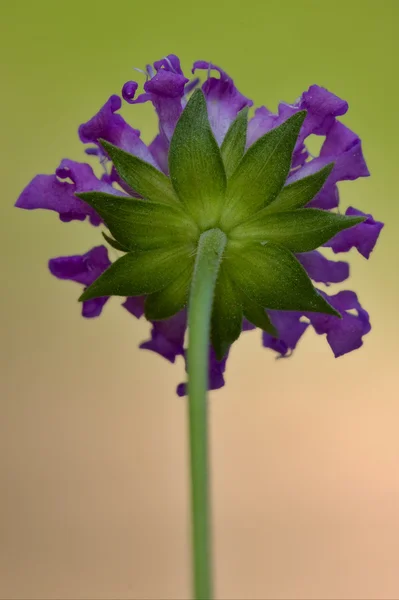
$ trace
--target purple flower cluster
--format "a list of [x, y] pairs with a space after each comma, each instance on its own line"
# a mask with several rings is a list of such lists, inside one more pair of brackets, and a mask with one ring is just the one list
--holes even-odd
[[[148, 147], [143, 141], [138, 130], [132, 128], [118, 112], [122, 105], [121, 97], [114, 94], [90, 120], [80, 126], [79, 135], [82, 142], [90, 145], [85, 153], [97, 156], [106, 171], [99, 179], [88, 164], [64, 159], [53, 175], [37, 175], [22, 192], [15, 206], [26, 209], [41, 208], [56, 211], [64, 222], [88, 219], [93, 226], [101, 225], [101, 219], [89, 205], [76, 197], [75, 193], [94, 190], [121, 195], [121, 188], [129, 195], [138, 196], [120, 177], [99, 143], [99, 139], [103, 139], [142, 159], [167, 174], [169, 144], [177, 122], [192, 90], [199, 85], [199, 78], [185, 78], [176, 55], [170, 55], [146, 67], [146, 80], [143, 93], [136, 96], [139, 84], [129, 80], [123, 87], [121, 96], [128, 104], [152, 102], [158, 117], [160, 131]], [[311, 202], [312, 207], [327, 210], [336, 209], [339, 204], [338, 182], [369, 175], [358, 136], [337, 119], [348, 111], [348, 103], [323, 88], [313, 84], [293, 105], [281, 103], [275, 115], [265, 107], [257, 108], [249, 122], [247, 134], [247, 147], [299, 111], [308, 111], [294, 153], [288, 184], [316, 172], [333, 161], [334, 167], [321, 191]], [[361, 306], [355, 293], [351, 291], [342, 291], [331, 296], [321, 292], [343, 318], [314, 313], [302, 314], [293, 312], [267, 311], [279, 334], [278, 339], [263, 331], [263, 345], [283, 356], [291, 353], [306, 330], [311, 325], [318, 334], [325, 334], [336, 358], [360, 347], [364, 335], [370, 331], [369, 315]], [[193, 64], [192, 74], [204, 71], [206, 77], [202, 87], [207, 102], [209, 118], [216, 141], [221, 145], [228, 129], [240, 110], [254, 103], [238, 91], [233, 81], [222, 69], [205, 61], [198, 61]], [[88, 287], [111, 264], [105, 246], [98, 246], [83, 255], [54, 258], [48, 262], [51, 273], [61, 279], [68, 279]], [[186, 310], [170, 318], [152, 323], [151, 339], [139, 346], [157, 353], [173, 363], [177, 356], [185, 357], [184, 341], [186, 326]], [[355, 248], [367, 259], [376, 243], [383, 224], [366, 215], [365, 221], [338, 234], [326, 244], [337, 254]], [[346, 262], [329, 260], [317, 250], [296, 255], [313, 281], [327, 285], [342, 282], [349, 277], [349, 266]], [[211, 390], [223, 387], [226, 359], [218, 361], [210, 347], [209, 373]], [[108, 298], [98, 298], [83, 303], [83, 316], [90, 318], [99, 316]], [[137, 318], [143, 317], [144, 298], [126, 298], [122, 306]], [[318, 157], [312, 157], [304, 144], [309, 135], [323, 136], [324, 140]], [[348, 207], [347, 215], [365, 215], [361, 211]], [[177, 394], [186, 394], [185, 384], [179, 384]], [[243, 330], [254, 328], [249, 322], [243, 321]]]

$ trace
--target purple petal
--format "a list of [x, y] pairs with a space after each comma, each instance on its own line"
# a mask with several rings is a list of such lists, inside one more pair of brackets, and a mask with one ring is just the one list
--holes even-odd
[[160, 132], [165, 135], [167, 140], [171, 139], [177, 122], [182, 112], [182, 100], [185, 93], [185, 86], [189, 80], [182, 75], [161, 68], [154, 77], [145, 83], [144, 88], [151, 100], [158, 115]]
[[83, 302], [82, 309], [82, 316], [86, 318], [94, 318], [100, 316], [101, 313], [104, 306], [109, 299], [109, 297], [102, 297]]
[[253, 117], [249, 120], [247, 132], [247, 147], [251, 146], [255, 141], [264, 135], [264, 134], [273, 129], [277, 126], [279, 117], [271, 112], [270, 110], [263, 106], [256, 109]]
[[[335, 308], [341, 313], [342, 319], [332, 316], [315, 313], [311, 313], [307, 314], [317, 334], [327, 334], [327, 340], [336, 358], [361, 347], [363, 343], [362, 338], [365, 335], [371, 330], [370, 322], [368, 313], [362, 308], [355, 293], [351, 291], [342, 291], [332, 297], [320, 292], [330, 303]], [[349, 312], [355, 310], [356, 314]]]
[[349, 276], [349, 264], [342, 261], [332, 261], [328, 259], [319, 252], [315, 250], [315, 251], [297, 254], [296, 257], [305, 269], [307, 272], [310, 278], [317, 282], [321, 282], [327, 285], [331, 283], [338, 283], [346, 280]]
[[103, 139], [148, 162], [157, 167], [153, 158], [148, 148], [140, 138], [140, 132], [128, 125], [121, 115], [115, 113], [121, 108], [122, 103], [119, 96], [113, 94], [94, 117], [79, 127], [79, 136], [82, 142], [98, 144], [98, 139]]
[[128, 297], [122, 305], [126, 310], [139, 319], [144, 313], [144, 308], [145, 296], [140, 296], [138, 297]]
[[370, 175], [362, 153], [361, 142], [358, 136], [344, 125], [338, 121], [333, 124], [328, 133], [320, 153], [319, 157], [312, 160], [296, 171], [288, 178], [287, 183], [291, 183], [297, 180], [310, 175], [318, 171], [328, 164], [334, 162], [334, 167], [321, 191], [309, 204], [309, 206], [321, 208], [327, 210], [338, 206], [339, 200], [338, 190], [336, 184], [337, 182], [345, 180], [354, 180], [360, 177], [365, 177]]
[[299, 103], [299, 110], [307, 110], [307, 116], [303, 126], [302, 135], [306, 137], [311, 134], [324, 135], [328, 132], [330, 128], [334, 123], [336, 117], [344, 115], [348, 109], [348, 103], [326, 89], [317, 85], [313, 85], [309, 87], [308, 91], [303, 93]]
[[303, 154], [303, 142], [310, 134], [325, 135], [334, 123], [337, 116], [340, 116], [346, 113], [348, 109], [348, 104], [344, 101], [324, 88], [313, 84], [300, 98], [295, 104], [291, 105], [284, 103], [280, 103], [278, 109], [278, 114], [274, 115], [264, 107], [256, 110], [255, 115], [249, 124], [248, 133], [248, 145], [252, 145], [257, 139], [272, 129], [280, 125], [290, 117], [300, 111], [306, 110], [307, 114], [300, 133], [296, 151]]
[[[219, 389], [225, 385], [224, 375], [228, 354], [220, 361], [217, 360], [212, 346], [210, 346], [209, 351], [208, 376], [209, 380], [208, 387], [209, 390], [215, 390]], [[187, 383], [180, 383], [177, 387], [176, 391], [178, 396], [183, 396], [187, 395], [188, 391], [187, 387]], [[186, 370], [187, 368], [187, 360], [186, 362]]]
[[141, 344], [139, 348], [150, 350], [159, 354], [171, 362], [174, 363], [177, 356], [184, 355], [184, 338], [186, 327], [186, 311], [183, 310], [167, 320], [158, 321], [154, 321], [151, 333], [151, 339]]
[[138, 88], [138, 83], [134, 81], [129, 81], [124, 84], [124, 85], [122, 89], [122, 96], [125, 101], [129, 103], [134, 103], [134, 99], [136, 92]]
[[163, 67], [166, 71], [170, 71], [178, 74], [183, 75], [180, 64], [180, 60], [177, 56], [173, 54], [169, 54], [169, 55], [158, 61], [154, 61], [154, 67], [157, 72]]
[[304, 323], [300, 321], [302, 314], [292, 311], [278, 311], [270, 310], [268, 313], [274, 326], [275, 326], [279, 334], [278, 339], [263, 331], [263, 346], [270, 348], [278, 353], [282, 356], [285, 356], [295, 349], [300, 339], [308, 327], [308, 323]]
[[[37, 175], [22, 192], [16, 203], [17, 207], [30, 210], [38, 208], [52, 210], [58, 212], [62, 221], [67, 222], [74, 220], [84, 221], [87, 216], [93, 225], [99, 225], [102, 221], [95, 211], [87, 204], [76, 197], [74, 193], [93, 190], [114, 194], [121, 194], [104, 180], [99, 180], [95, 175], [90, 165], [64, 159], [56, 171], [56, 175]], [[69, 179], [70, 181], [59, 181]]]
[[[82, 284], [86, 287], [95, 281], [111, 264], [106, 247], [102, 246], [98, 246], [93, 248], [88, 252], [83, 255], [78, 255], [61, 257], [50, 259], [48, 264], [50, 272], [56, 277], [60, 279], [73, 281]], [[87, 318], [92, 318], [100, 315], [103, 307], [109, 298], [104, 297], [88, 301], [83, 303], [82, 310], [82, 315]]]
[[204, 93], [207, 101], [209, 120], [216, 139], [220, 146], [230, 125], [240, 111], [246, 106], [252, 106], [253, 102], [241, 94], [236, 88], [232, 79], [223, 70], [209, 62], [203, 61], [195, 61], [192, 71], [194, 74], [197, 69], [207, 70], [209, 74], [211, 70], [215, 70], [219, 72], [221, 78], [216, 78], [208, 76], [202, 87]]
[[165, 136], [158, 134], [154, 139], [149, 146], [150, 151], [157, 163], [165, 174], [168, 175], [169, 173], [168, 159], [169, 143]]
[[349, 229], [343, 231], [339, 233], [325, 244], [325, 246], [331, 247], [334, 253], [342, 252], [346, 252], [355, 247], [367, 260], [376, 244], [381, 231], [384, 226], [382, 222], [375, 221], [372, 216], [349, 206], [345, 214], [352, 216], [365, 216], [366, 220]]
[[122, 91], [122, 95], [125, 100], [131, 104], [143, 103], [151, 100], [158, 116], [161, 135], [168, 144], [172, 136], [177, 122], [182, 112], [182, 100], [186, 92], [185, 87], [189, 80], [185, 78], [181, 70], [179, 60], [174, 54], [167, 57], [154, 63], [156, 71], [144, 85], [145, 93], [135, 98], [135, 94], [138, 86], [136, 82], [130, 81], [124, 84]]

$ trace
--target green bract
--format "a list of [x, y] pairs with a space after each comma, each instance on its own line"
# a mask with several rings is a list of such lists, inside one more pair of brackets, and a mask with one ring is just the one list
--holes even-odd
[[279, 336], [264, 309], [317, 312], [340, 316], [315, 289], [306, 272], [293, 254], [312, 250], [323, 244], [340, 231], [359, 223], [362, 219], [305, 207], [321, 189], [334, 165], [328, 165], [319, 172], [284, 187], [291, 165], [293, 151], [306, 113], [302, 110], [259, 139], [245, 152], [248, 110], [241, 111], [227, 133], [220, 149], [210, 127], [204, 95], [198, 89], [190, 99], [177, 124], [170, 146], [168, 177], [150, 165], [107, 142], [101, 141], [120, 176], [143, 199], [92, 192], [77, 194], [80, 198], [93, 207], [102, 218], [112, 236], [104, 235], [109, 244], [124, 254], [80, 296], [81, 301], [108, 295], [133, 296], [146, 295], [145, 313], [152, 320], [169, 318], [187, 304], [200, 235], [209, 230], [220, 230], [227, 239], [217, 280], [213, 305], [211, 340], [217, 356], [220, 360], [241, 331], [243, 317], [274, 336]]

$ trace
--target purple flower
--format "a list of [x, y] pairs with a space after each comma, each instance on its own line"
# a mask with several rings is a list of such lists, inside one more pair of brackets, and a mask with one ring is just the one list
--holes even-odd
[[[40, 208], [56, 211], [64, 222], [88, 219], [93, 226], [102, 223], [99, 215], [86, 203], [76, 197], [76, 193], [94, 190], [121, 196], [120, 186], [129, 195], [140, 197], [119, 175], [100, 143], [104, 140], [134, 155], [167, 175], [170, 143], [175, 127], [192, 91], [199, 83], [199, 79], [186, 77], [177, 56], [170, 54], [146, 67], [142, 94], [138, 92], [140, 85], [135, 81], [127, 81], [122, 88], [122, 99], [130, 105], [133, 118], [135, 104], [151, 102], [157, 115], [160, 130], [148, 146], [141, 139], [139, 130], [129, 125], [119, 113], [123, 102], [119, 95], [111, 95], [95, 115], [79, 127], [80, 141], [91, 146], [84, 151], [98, 157], [105, 171], [101, 178], [97, 177], [89, 164], [63, 160], [53, 175], [36, 175], [21, 194], [15, 206], [29, 210]], [[339, 204], [338, 182], [368, 176], [369, 172], [363, 154], [360, 138], [338, 119], [348, 111], [348, 103], [323, 87], [311, 85], [294, 104], [280, 103], [276, 115], [263, 106], [255, 110], [247, 128], [247, 149], [263, 135], [279, 126], [293, 115], [303, 110], [307, 111], [292, 157], [291, 171], [285, 184], [291, 184], [317, 172], [332, 162], [334, 166], [324, 185], [308, 205], [324, 210], [335, 209]], [[312, 326], [319, 335], [325, 334], [336, 358], [362, 346], [364, 335], [370, 331], [369, 315], [360, 305], [355, 292], [342, 291], [330, 296], [320, 292], [341, 315], [342, 319], [324, 314], [269, 310], [267, 314], [278, 331], [278, 337], [262, 332], [263, 345], [281, 356], [290, 355], [307, 329]], [[209, 121], [217, 143], [221, 145], [231, 124], [243, 108], [252, 106], [252, 102], [237, 89], [232, 78], [224, 71], [210, 62], [201, 60], [193, 63], [192, 74], [200, 72], [203, 80], [202, 88], [207, 104]], [[85, 254], [50, 259], [49, 264], [50, 272], [58, 278], [74, 281], [85, 287], [91, 285], [111, 264], [105, 246], [97, 246]], [[180, 355], [185, 360], [186, 311], [183, 309], [172, 317], [161, 321], [153, 321], [150, 338], [139, 347], [157, 353], [173, 364]], [[355, 248], [368, 259], [384, 225], [369, 214], [365, 221], [339, 233], [325, 244], [336, 253]], [[349, 266], [347, 262], [330, 260], [317, 250], [296, 255], [312, 281], [328, 285], [342, 282], [349, 277]], [[227, 356], [219, 362], [211, 345], [209, 355], [209, 389], [223, 387]], [[122, 306], [137, 319], [144, 315], [145, 296], [127, 297]], [[83, 316], [90, 318], [100, 315], [108, 296], [83, 302]], [[319, 156], [313, 158], [306, 147], [307, 138], [313, 134], [324, 138]], [[360, 210], [348, 208], [346, 215], [365, 215]], [[178, 395], [186, 395], [186, 384], [182, 383], [177, 388]], [[243, 330], [256, 327], [244, 319]]]
[[342, 252], [346, 252], [354, 247], [367, 259], [368, 259], [377, 242], [380, 232], [384, 226], [383, 222], [375, 221], [372, 216], [349, 206], [345, 214], [347, 215], [366, 216], [366, 220], [353, 227], [350, 231], [342, 231], [324, 245], [331, 247], [334, 253]]
[[265, 332], [262, 333], [263, 339], [263, 346], [271, 349], [283, 356], [291, 353], [296, 347], [299, 340], [305, 332], [308, 327], [308, 323], [301, 321], [302, 315], [299, 313], [287, 311], [268, 311], [273, 324], [277, 329], [279, 333], [279, 338], [276, 338]]
[[[307, 314], [317, 334], [326, 334], [328, 342], [334, 353], [336, 358], [361, 347], [363, 343], [362, 338], [366, 334], [371, 330], [371, 327], [368, 313], [362, 308], [355, 293], [351, 291], [342, 291], [333, 296], [329, 296], [323, 294], [328, 300], [342, 315], [342, 319], [332, 316], [317, 314], [318, 313]], [[354, 310], [357, 314], [352, 314]]]
[[[215, 353], [212, 347], [210, 347], [209, 352], [208, 375], [209, 385], [209, 390], [215, 390], [219, 389], [225, 385], [224, 375], [228, 354], [220, 361], [216, 359]], [[179, 396], [186, 396], [188, 391], [186, 383], [180, 383], [177, 387], [176, 391]], [[187, 366], [187, 360], [186, 362], [186, 368]]]
[[[86, 253], [82, 255], [77, 255], [54, 258], [49, 260], [49, 270], [56, 278], [78, 282], [86, 287], [93, 283], [111, 264], [110, 259], [109, 261], [107, 248], [103, 246], [97, 246]], [[87, 318], [92, 318], [100, 315], [103, 307], [107, 301], [109, 297], [103, 297], [84, 302], [82, 308], [82, 315]]]
[[[235, 86], [233, 80], [223, 70], [209, 62], [205, 61], [196, 61], [193, 66], [192, 72], [194, 73], [198, 70], [207, 70], [208, 76], [202, 87], [207, 102], [209, 119], [215, 138], [220, 146], [230, 125], [238, 114], [244, 107], [253, 105], [253, 102], [240, 93]], [[210, 77], [211, 70], [215, 70], [220, 74], [220, 78]]]
[[302, 253], [297, 255], [298, 259], [307, 272], [310, 278], [316, 282], [320, 282], [328, 285], [332, 283], [339, 283], [345, 280], [349, 277], [349, 264], [343, 261], [331, 261], [317, 251], [312, 251], [310, 252]]
[[186, 327], [186, 311], [182, 311], [168, 319], [160, 321], [154, 321], [151, 333], [151, 339], [141, 344], [140, 348], [152, 351], [162, 356], [171, 363], [174, 363], [177, 356], [184, 356], [184, 339]]
[[119, 193], [104, 180], [99, 180], [95, 175], [90, 165], [64, 159], [56, 171], [55, 175], [37, 175], [22, 192], [16, 203], [17, 207], [29, 210], [38, 209], [46, 209], [58, 212], [61, 220], [67, 222], [74, 220], [84, 221], [87, 216], [93, 225], [99, 225], [102, 221], [95, 211], [87, 204], [76, 197], [74, 193], [92, 190], [102, 191], [108, 193]]
[[[103, 139], [146, 161], [155, 166], [157, 166], [148, 148], [140, 138], [140, 131], [132, 128], [117, 112], [121, 107], [122, 102], [119, 96], [113, 94], [102, 107], [99, 112], [88, 121], [79, 127], [79, 134], [80, 140], [84, 143], [93, 143], [98, 145], [98, 139]], [[101, 148], [97, 151], [102, 154]]]

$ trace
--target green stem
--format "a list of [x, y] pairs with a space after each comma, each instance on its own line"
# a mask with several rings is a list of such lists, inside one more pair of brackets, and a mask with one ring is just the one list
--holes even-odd
[[208, 369], [211, 314], [215, 286], [221, 260], [226, 243], [226, 235], [220, 229], [211, 229], [202, 234], [199, 241], [189, 301], [188, 322], [189, 334], [188, 357], [189, 423], [191, 481], [194, 595], [196, 600], [212, 600], [211, 552], [210, 541], [210, 518], [208, 472], [208, 437], [207, 414]]

